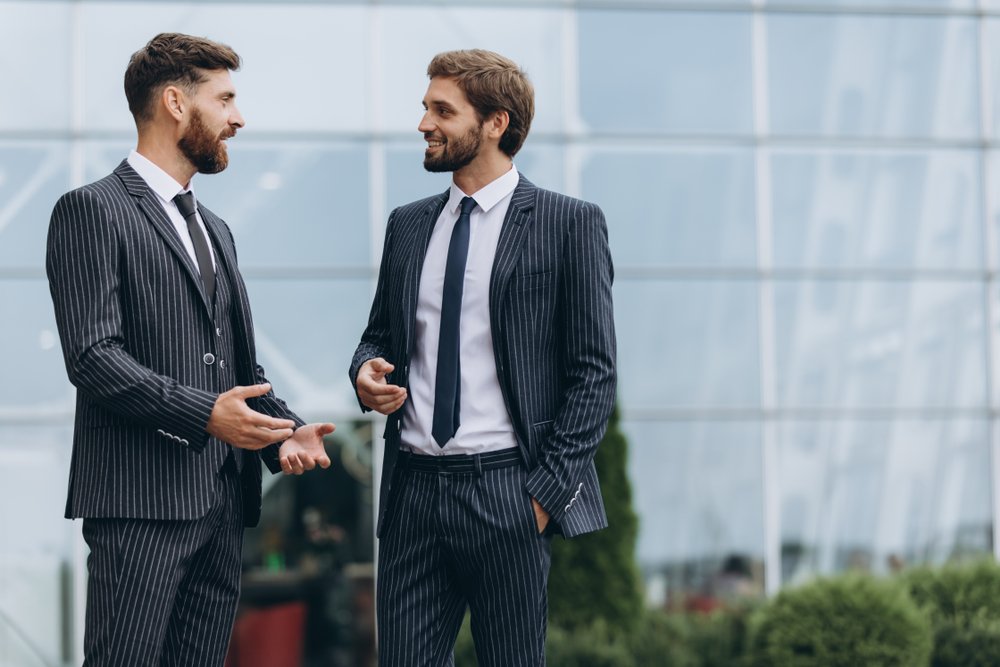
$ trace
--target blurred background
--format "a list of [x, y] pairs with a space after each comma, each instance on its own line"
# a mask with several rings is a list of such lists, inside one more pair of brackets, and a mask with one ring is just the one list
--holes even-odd
[[1000, 211], [1000, 0], [631, 0], [188, 2], [48, 1], [0, 2], [0, 626], [0, 665], [33, 667], [79, 664], [87, 573], [80, 523], [63, 520], [74, 392], [66, 380], [43, 264], [48, 217], [59, 194], [108, 174], [134, 145], [134, 129], [121, 86], [128, 57], [159, 31], [182, 31], [229, 43], [245, 60], [235, 79], [247, 127], [230, 145], [230, 168], [194, 183], [200, 199], [227, 220], [235, 235], [254, 310], [261, 361], [279, 394], [307, 420], [334, 420], [333, 469], [299, 478], [270, 478], [262, 527], [247, 533], [244, 603], [233, 646], [278, 623], [301, 629], [304, 659], [326, 665], [369, 665], [371, 651], [372, 495], [380, 460], [381, 422], [360, 415], [345, 373], [373, 296], [385, 220], [394, 206], [447, 189], [449, 176], [423, 172], [420, 121], [428, 60], [440, 50], [476, 47], [497, 50], [522, 64], [537, 87], [537, 116], [516, 167], [538, 185], [597, 202], [606, 214], [615, 264], [621, 423], [639, 528], [636, 554], [647, 606], [682, 609], [733, 593], [758, 598], [814, 576], [851, 570], [885, 573], [910, 565], [996, 552], [998, 421], [998, 215]]

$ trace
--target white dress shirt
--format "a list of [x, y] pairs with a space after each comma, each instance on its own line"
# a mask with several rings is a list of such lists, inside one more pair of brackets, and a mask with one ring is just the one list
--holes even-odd
[[436, 222], [427, 250], [420, 279], [416, 317], [415, 341], [409, 376], [409, 396], [405, 405], [401, 436], [402, 448], [416, 453], [432, 455], [477, 454], [516, 447], [515, 433], [502, 396], [495, 362], [489, 312], [489, 287], [497, 245], [504, 219], [520, 176], [513, 165], [509, 171], [472, 195], [477, 203], [470, 216], [470, 235], [461, 309], [460, 334], [460, 425], [455, 435], [443, 448], [431, 437], [443, 286], [447, 256], [453, 229], [459, 217], [460, 202], [466, 195], [453, 182], [449, 199]]
[[[185, 192], [193, 192], [193, 188], [186, 189], [171, 176], [154, 163], [133, 149], [127, 157], [127, 162], [146, 183], [156, 196], [178, 234], [182, 243], [196, 268], [200, 269], [186, 220], [177, 207], [173, 199], [177, 194]], [[196, 214], [197, 222], [206, 238], [212, 260], [214, 271], [216, 263], [214, 250], [209, 236], [199, 212], [196, 207]]]

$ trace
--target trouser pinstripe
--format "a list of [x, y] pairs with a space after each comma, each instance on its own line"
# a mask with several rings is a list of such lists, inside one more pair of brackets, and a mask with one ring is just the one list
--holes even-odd
[[380, 541], [377, 602], [379, 661], [380, 667], [440, 667], [453, 664], [453, 647], [467, 606], [471, 613], [472, 631], [480, 667], [537, 667], [543, 665], [547, 609], [547, 581], [550, 562], [550, 538], [538, 533], [531, 500], [524, 487], [527, 474], [522, 464], [471, 472], [429, 471], [408, 469], [404, 455], [394, 489], [384, 534]]
[[88, 560], [89, 574], [85, 637], [85, 667], [166, 665], [209, 667], [223, 664], [239, 597], [243, 529], [241, 485], [233, 462], [227, 462], [217, 478], [217, 497], [208, 513], [200, 519], [185, 521], [130, 519], [84, 519], [83, 534], [91, 550]]

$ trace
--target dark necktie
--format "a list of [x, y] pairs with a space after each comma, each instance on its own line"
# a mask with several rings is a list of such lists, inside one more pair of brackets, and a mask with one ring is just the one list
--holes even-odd
[[448, 252], [444, 279], [437, 362], [432, 430], [432, 437], [442, 448], [456, 433], [460, 423], [460, 316], [470, 234], [470, 213], [477, 203], [470, 196], [461, 200], [461, 213], [453, 229]]
[[199, 270], [209, 305], [214, 303], [215, 277], [211, 256], [207, 240], [197, 220], [193, 192], [178, 193], [173, 200], [186, 221], [188, 229], [194, 248]]

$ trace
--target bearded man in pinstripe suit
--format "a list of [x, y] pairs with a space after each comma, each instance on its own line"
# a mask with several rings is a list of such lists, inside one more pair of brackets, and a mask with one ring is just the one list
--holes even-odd
[[571, 537], [607, 526], [593, 459], [613, 405], [616, 383], [611, 261], [604, 217], [598, 206], [537, 188], [515, 169], [512, 160], [526, 138], [534, 112], [533, 86], [515, 63], [493, 52], [473, 50], [441, 53], [428, 65], [430, 83], [423, 102], [426, 111], [418, 128], [426, 140], [425, 169], [454, 174], [449, 191], [393, 210], [388, 222], [376, 294], [368, 323], [349, 369], [362, 407], [388, 415], [379, 509], [378, 633], [380, 666], [387, 667], [438, 667], [453, 663], [454, 642], [466, 608], [470, 609], [478, 662], [483, 667], [543, 666], [551, 534]]
[[194, 199], [190, 184], [195, 173], [218, 173], [229, 163], [225, 141], [244, 125], [229, 72], [239, 67], [240, 57], [228, 46], [182, 34], [160, 34], [132, 56], [125, 74], [125, 92], [139, 132], [137, 148], [107, 177], [64, 195], [55, 206], [49, 229], [47, 271], [69, 378], [77, 389], [74, 439], [66, 517], [84, 518], [83, 532], [90, 549], [84, 664], [95, 666], [181, 665], [185, 667], [223, 665], [239, 593], [243, 528], [258, 523], [261, 497], [261, 458], [272, 472], [296, 473], [330, 463], [321, 441], [333, 424], [306, 424], [274, 394], [256, 358], [250, 308], [229, 226]]

